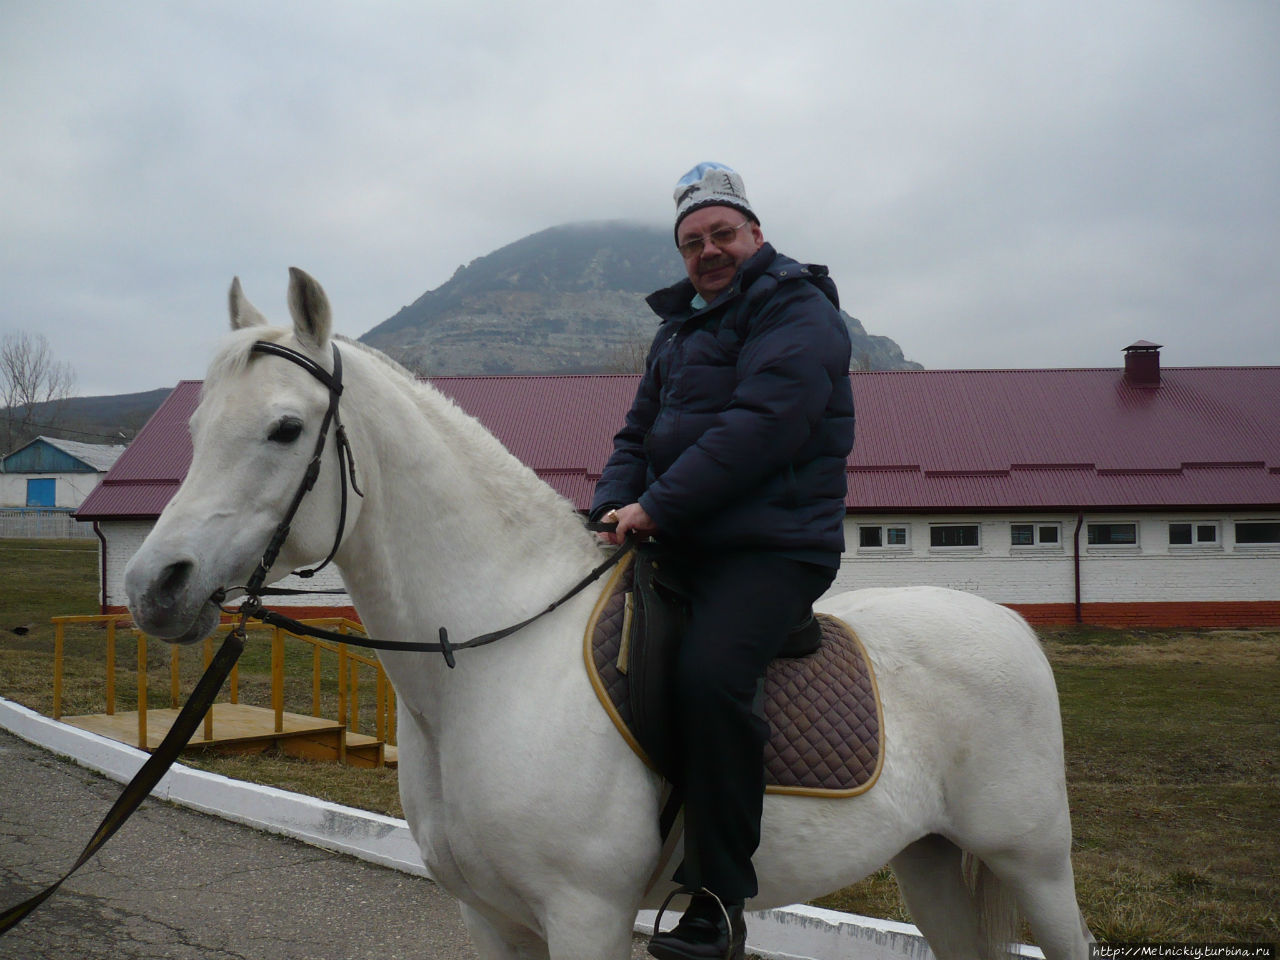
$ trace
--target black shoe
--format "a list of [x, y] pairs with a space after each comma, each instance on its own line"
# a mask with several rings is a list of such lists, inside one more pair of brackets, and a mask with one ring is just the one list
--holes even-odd
[[692, 895], [690, 904], [676, 927], [668, 932], [655, 934], [650, 941], [647, 952], [661, 960], [743, 960], [745, 948], [745, 924], [742, 903], [724, 903], [723, 910], [719, 900], [711, 894], [700, 893]]

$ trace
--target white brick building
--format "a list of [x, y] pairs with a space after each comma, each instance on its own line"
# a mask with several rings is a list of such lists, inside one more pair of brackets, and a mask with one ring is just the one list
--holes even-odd
[[[1280, 367], [1160, 368], [1158, 346], [1140, 342], [1127, 349], [1124, 369], [917, 371], [851, 373], [858, 434], [848, 467], [846, 550], [836, 588], [928, 583], [972, 592], [1017, 609], [1034, 622], [1118, 625], [1280, 625]], [[553, 487], [584, 511], [635, 390], [637, 376], [440, 377], [431, 383], [480, 420]], [[106, 540], [103, 606], [121, 610], [120, 571], [182, 479], [191, 457], [186, 422], [198, 399], [199, 383], [181, 383], [78, 514], [96, 523]], [[345, 604], [345, 598], [309, 597], [296, 602], [309, 610]]]

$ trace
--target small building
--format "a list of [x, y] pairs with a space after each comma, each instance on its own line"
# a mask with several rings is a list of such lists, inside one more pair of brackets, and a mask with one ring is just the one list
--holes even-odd
[[851, 462], [847, 552], [838, 583], [852, 587], [930, 583], [973, 592], [1016, 609], [1036, 624], [1082, 622], [1112, 626], [1239, 626], [1280, 624], [1280, 367], [1194, 367], [1161, 369], [1159, 346], [1141, 341], [1126, 348], [1124, 369], [987, 370], [857, 374], [853, 381], [858, 413], [858, 438]]
[[73, 521], [71, 514], [88, 496], [124, 452], [123, 445], [92, 444], [40, 436], [0, 459], [0, 536], [32, 538], [90, 537], [91, 530]]
[[[849, 460], [845, 555], [834, 589], [927, 583], [965, 590], [1012, 607], [1037, 624], [1082, 622], [1120, 626], [1255, 626], [1280, 624], [1280, 367], [1194, 367], [1161, 369], [1158, 345], [1140, 342], [1126, 349], [1125, 368], [866, 372], [850, 374], [857, 413], [857, 442]], [[580, 509], [585, 510], [638, 381], [636, 375], [441, 377], [430, 382], [489, 428], [513, 453]], [[98, 526], [104, 543], [103, 607], [123, 609], [122, 570], [185, 474], [191, 453], [185, 425], [198, 400], [199, 383], [181, 382], [77, 516]], [[298, 601], [308, 610], [349, 608], [346, 598], [315, 596]]]

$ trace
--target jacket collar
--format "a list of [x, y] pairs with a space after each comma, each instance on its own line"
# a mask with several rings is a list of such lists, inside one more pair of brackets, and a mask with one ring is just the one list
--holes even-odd
[[645, 300], [662, 320], [685, 320], [722, 306], [739, 296], [779, 261], [795, 262], [777, 253], [770, 243], [766, 242], [753, 255], [741, 264], [730, 284], [711, 302], [701, 309], [695, 310], [692, 306], [692, 301], [697, 291], [687, 278], [651, 294]]

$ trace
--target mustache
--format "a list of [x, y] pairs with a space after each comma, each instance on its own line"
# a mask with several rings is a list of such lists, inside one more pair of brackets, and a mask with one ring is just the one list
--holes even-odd
[[725, 255], [721, 255], [714, 258], [704, 261], [699, 262], [697, 271], [699, 275], [705, 274], [725, 267], [729, 267], [735, 265], [733, 259]]

